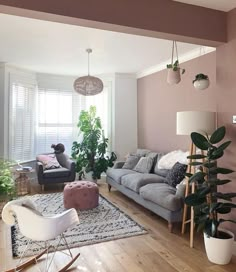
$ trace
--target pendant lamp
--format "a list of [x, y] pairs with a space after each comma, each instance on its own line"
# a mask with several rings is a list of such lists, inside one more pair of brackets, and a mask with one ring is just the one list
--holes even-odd
[[88, 75], [77, 78], [74, 83], [74, 90], [78, 93], [86, 96], [90, 96], [98, 94], [102, 92], [103, 88], [103, 84], [102, 80], [96, 77], [92, 76], [91, 77], [89, 73], [90, 71], [89, 54], [92, 53], [92, 49], [86, 49], [86, 51], [88, 54]]

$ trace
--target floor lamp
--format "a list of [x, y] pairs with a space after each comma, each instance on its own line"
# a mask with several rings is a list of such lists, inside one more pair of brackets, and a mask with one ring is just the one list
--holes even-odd
[[[214, 131], [216, 127], [216, 116], [215, 112], [195, 111], [183, 111], [181, 112], [177, 112], [176, 133], [178, 135], [189, 135], [193, 132], [197, 132], [204, 135], [206, 134], [211, 135]], [[186, 224], [190, 223], [190, 246], [192, 249], [193, 245], [194, 223], [194, 211], [192, 207], [191, 210], [190, 219], [187, 218], [187, 208], [188, 208], [186, 204], [184, 204], [183, 213], [182, 230], [182, 234], [185, 234]], [[186, 183], [185, 198], [190, 192], [190, 188], [193, 194], [195, 189], [194, 183], [190, 187], [188, 179]], [[190, 155], [196, 154], [196, 147], [191, 140], [189, 152]], [[195, 167], [188, 165], [187, 172], [193, 174], [195, 171]], [[193, 162], [190, 159], [189, 163]]]

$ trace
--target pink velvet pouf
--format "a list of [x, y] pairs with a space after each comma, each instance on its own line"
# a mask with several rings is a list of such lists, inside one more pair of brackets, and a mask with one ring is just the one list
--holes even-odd
[[86, 210], [94, 208], [98, 206], [99, 200], [99, 192], [97, 184], [93, 182], [89, 181], [83, 181], [75, 181], [68, 184], [64, 187], [64, 205], [65, 209], [74, 208], [78, 210]]

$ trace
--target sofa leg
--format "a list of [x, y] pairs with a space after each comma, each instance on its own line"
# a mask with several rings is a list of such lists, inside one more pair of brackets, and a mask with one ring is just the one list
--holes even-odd
[[170, 233], [172, 233], [173, 229], [173, 224], [169, 222], [168, 223], [168, 228]]
[[109, 193], [111, 190], [111, 186], [112, 185], [108, 184], [108, 189]]
[[41, 185], [41, 191], [44, 192], [44, 185]]

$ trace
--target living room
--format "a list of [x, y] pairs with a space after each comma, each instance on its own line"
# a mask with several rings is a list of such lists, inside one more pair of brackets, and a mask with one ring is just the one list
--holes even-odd
[[[127, 117], [122, 111], [122, 107], [117, 107], [118, 113], [121, 119], [125, 122], [124, 126], [130, 129], [130, 133], [123, 133], [122, 129], [122, 125], [116, 129], [121, 132], [113, 142], [112, 149], [115, 150], [122, 145], [119, 154], [121, 159], [129, 152], [138, 147], [158, 151], [162, 151], [166, 152], [179, 149], [187, 150], [190, 141], [188, 136], [176, 136], [176, 112], [180, 111], [195, 110], [204, 110], [217, 112], [217, 122], [218, 126], [226, 126], [227, 133], [226, 138], [233, 141], [220, 164], [224, 166], [234, 169], [235, 130], [231, 120], [234, 114], [234, 76], [232, 64], [235, 59], [235, 33], [234, 26], [236, 18], [235, 9], [227, 13], [225, 12], [216, 12], [212, 11], [212, 17], [216, 16], [218, 21], [225, 25], [220, 27], [218, 22], [215, 26], [219, 29], [222, 36], [215, 34], [209, 34], [205, 28], [206, 23], [201, 25], [200, 29], [204, 29], [205, 33], [200, 34], [195, 33], [193, 38], [188, 32], [183, 40], [180, 38], [175, 40], [182, 42], [189, 38], [195, 40], [196, 44], [201, 44], [205, 46], [215, 46], [217, 50], [207, 54], [197, 51], [198, 57], [183, 63], [181, 61], [181, 66], [186, 69], [186, 73], [182, 75], [182, 79], [179, 84], [171, 86], [166, 83], [166, 79], [167, 73], [166, 69], [140, 78], [137, 81], [137, 118], [134, 112], [132, 116]], [[113, 252], [119, 251], [120, 261], [126, 263], [127, 268], [129, 265], [130, 257], [128, 257], [126, 252], [130, 249], [133, 253], [133, 267], [125, 271], [159, 271], [154, 265], [155, 263], [149, 255], [148, 259], [152, 265], [147, 265], [145, 270], [145, 260], [140, 257], [142, 263], [142, 268], [139, 268], [134, 256], [139, 253], [133, 249], [137, 247], [142, 248], [140, 243], [144, 242], [144, 236], [138, 240], [133, 240], [133, 244], [126, 242], [120, 243], [117, 247], [113, 245]], [[149, 226], [152, 230], [161, 228], [162, 234], [166, 236], [165, 242], [172, 243], [167, 241], [172, 237], [165, 229], [165, 223], [161, 222], [160, 227], [151, 215], [147, 216], [141, 213], [146, 211], [115, 192], [113, 201], [121, 205], [125, 209], [131, 205], [131, 214], [138, 213], [140, 222], [147, 220]], [[198, 72], [203, 72], [209, 76], [210, 80], [210, 85], [208, 89], [204, 91], [198, 91], [193, 88], [192, 81]], [[172, 261], [169, 267], [167, 259], [163, 257], [159, 259], [162, 269], [182, 271], [181, 270], [185, 264], [180, 256], [179, 268], [174, 270]], [[186, 253], [186, 258], [194, 259], [194, 252], [187, 256], [188, 248], [188, 235], [184, 236], [182, 244]], [[101, 249], [101, 245], [94, 248], [94, 257], [101, 250], [102, 254], [107, 254], [113, 259], [107, 251], [112, 249], [111, 243], [105, 250]], [[124, 110], [127, 114], [130, 105], [124, 103], [125, 90], [118, 99], [118, 105], [124, 104]], [[122, 25], [119, 18], [109, 18], [110, 22], [114, 19], [115, 28], [120, 28], [116, 25]], [[137, 136], [130, 124], [135, 122], [136, 117], [138, 131]], [[102, 271], [114, 271], [107, 263], [105, 267], [99, 269]], [[149, 253], [153, 256], [150, 248], [143, 246], [144, 255]], [[127, 147], [124, 147], [123, 140], [127, 134], [129, 137]], [[227, 185], [226, 191], [234, 191], [235, 185]], [[174, 31], [169, 33], [166, 37], [173, 41], [174, 35]], [[235, 226], [229, 223], [227, 227], [235, 233]], [[223, 269], [210, 266], [205, 259], [204, 262], [209, 269]], [[169, 256], [176, 257], [176, 252], [168, 250]], [[89, 254], [89, 247], [85, 248], [82, 255]], [[195, 271], [201, 271], [195, 260]], [[149, 237], [148, 239], [153, 247], [157, 247]], [[8, 7], [4, 6], [2, 12], [7, 13]], [[45, 7], [36, 7], [41, 11], [45, 11]], [[177, 237], [177, 243], [171, 245], [174, 247], [181, 241]], [[50, 10], [53, 13], [62, 15], [62, 13]], [[162, 241], [162, 246], [159, 245], [160, 254], [164, 242]], [[132, 100], [135, 99], [135, 94], [128, 99]], [[135, 27], [142, 29], [141, 23]], [[8, 14], [17, 13], [14, 9]], [[213, 23], [209, 27], [211, 32], [213, 28]], [[231, 174], [230, 178], [235, 179], [235, 175]], [[95, 265], [92, 270], [88, 268], [88, 271], [95, 271]], [[161, 1], [157, 1], [157, 5], [162, 5]], [[1, 150], [5, 145], [1, 141]], [[231, 271], [230, 265], [228, 270], [224, 267], [225, 271]], [[235, 212], [229, 215], [234, 218]], [[148, 30], [155, 31], [151, 26]], [[84, 66], [86, 70], [87, 63], [85, 61]], [[180, 29], [175, 34], [179, 31], [179, 36], [182, 34]], [[163, 259], [165, 260], [166, 269], [163, 263]], [[122, 268], [118, 269], [115, 271], [123, 271]], [[108, 28], [108, 25], [104, 25], [104, 29]], [[157, 35], [157, 33], [150, 33], [150, 35]], [[125, 248], [123, 256], [121, 250]], [[193, 27], [195, 16], [191, 25]], [[93, 58], [94, 52], [91, 56], [91, 61]], [[5, 104], [1, 104], [2, 110]], [[200, 257], [204, 259], [202, 252]], [[227, 32], [226, 30], [226, 19], [227, 21]], [[184, 5], [177, 8], [186, 7]], [[135, 22], [130, 22], [130, 26]], [[228, 36], [226, 41], [226, 31]], [[132, 82], [137, 79], [132, 78]], [[188, 265], [186, 269], [191, 269]], [[81, 24], [85, 24], [85, 20]], [[181, 237], [180, 231], [178, 234]], [[36, 10], [34, 16], [36, 16]]]

